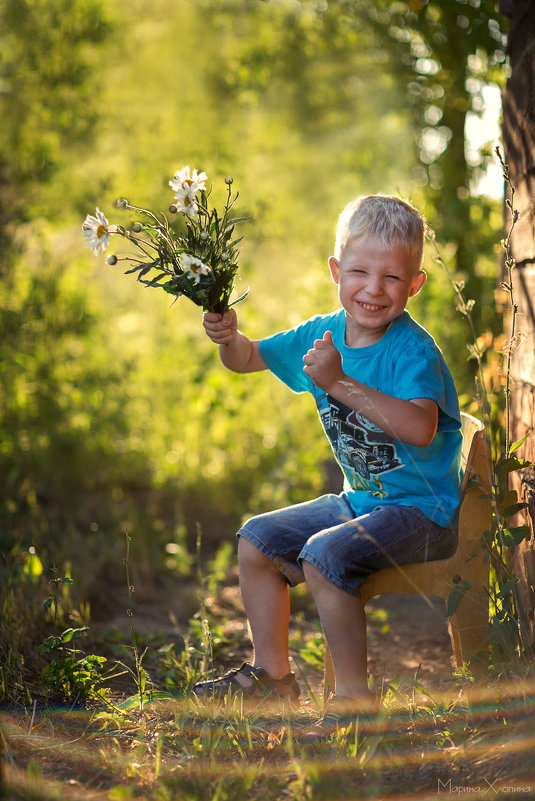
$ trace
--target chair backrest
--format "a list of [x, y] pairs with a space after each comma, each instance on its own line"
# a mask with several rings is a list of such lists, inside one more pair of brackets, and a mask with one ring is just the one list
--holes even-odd
[[461, 486], [462, 493], [459, 526], [460, 537], [458, 549], [466, 555], [481, 551], [481, 538], [483, 533], [490, 528], [490, 500], [492, 483], [490, 449], [484, 435], [484, 426], [480, 421], [469, 415], [461, 413], [463, 438], [461, 461], [464, 473]]
[[465, 494], [471, 479], [476, 478], [485, 492], [490, 493], [491, 484], [490, 459], [489, 447], [484, 437], [484, 425], [479, 419], [461, 411], [462, 440], [461, 461], [463, 475], [461, 489]]

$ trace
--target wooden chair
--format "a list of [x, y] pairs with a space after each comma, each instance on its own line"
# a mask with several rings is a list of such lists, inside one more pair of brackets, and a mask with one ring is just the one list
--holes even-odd
[[[441, 597], [446, 603], [455, 587], [466, 588], [465, 581], [470, 585], [449, 620], [449, 627], [453, 653], [458, 667], [469, 662], [472, 671], [478, 673], [485, 669], [485, 660], [478, 659], [478, 655], [486, 652], [488, 644], [489, 606], [489, 567], [488, 554], [482, 544], [482, 534], [490, 528], [490, 508], [491, 474], [489, 448], [484, 436], [484, 428], [481, 421], [462, 412], [462, 463], [464, 474], [462, 484], [462, 499], [459, 521], [459, 540], [457, 550], [453, 556], [440, 560], [402, 565], [382, 570], [370, 575], [361, 586], [361, 598], [364, 604], [372, 597], [390, 593], [407, 593]], [[329, 649], [326, 644], [324, 667], [324, 695], [326, 699], [335, 688], [334, 667]]]

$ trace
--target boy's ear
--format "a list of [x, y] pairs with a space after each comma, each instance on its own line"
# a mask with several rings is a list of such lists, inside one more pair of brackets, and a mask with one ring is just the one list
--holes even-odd
[[417, 295], [421, 290], [425, 284], [427, 279], [427, 274], [424, 270], [420, 270], [415, 277], [412, 282], [409, 294], [410, 297]]
[[339, 283], [340, 267], [339, 263], [334, 256], [330, 256], [328, 263], [332, 279], [336, 285]]

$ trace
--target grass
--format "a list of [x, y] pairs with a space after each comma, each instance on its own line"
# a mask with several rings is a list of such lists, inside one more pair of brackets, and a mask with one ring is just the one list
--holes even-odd
[[258, 711], [245, 716], [238, 704], [211, 710], [186, 699], [145, 704], [144, 712], [72, 711], [49, 709], [3, 712], [1, 720], [5, 759], [4, 797], [40, 799], [217, 799], [278, 801], [282, 799], [433, 798], [440, 792], [458, 792], [470, 798], [485, 791], [505, 797], [514, 792], [528, 798], [535, 798], [535, 769], [532, 764], [535, 682], [514, 682], [481, 689], [477, 694], [460, 691], [455, 699], [437, 696], [415, 699], [412, 689], [388, 691], [383, 703], [383, 720], [378, 729], [363, 733], [350, 727], [336, 732], [320, 743], [302, 743], [302, 737], [315, 715], [302, 710], [288, 717], [275, 712], [267, 716]]
[[[176, 637], [158, 631], [144, 619], [145, 609], [130, 584], [124, 593], [123, 634], [100, 625], [86, 633], [93, 651], [105, 651], [110, 665], [124, 664], [132, 670], [111, 670], [112, 679], [94, 686], [108, 691], [87, 698], [85, 708], [76, 708], [75, 700], [54, 706], [52, 697], [38, 696], [0, 712], [4, 798], [46, 801], [54, 799], [129, 799], [203, 801], [269, 801], [331, 799], [434, 798], [443, 792], [478, 798], [486, 791], [489, 797], [517, 795], [535, 798], [535, 773], [531, 757], [534, 746], [535, 678], [527, 672], [491, 677], [475, 684], [468, 670], [445, 677], [440, 686], [406, 670], [383, 685], [379, 724], [367, 728], [350, 726], [311, 743], [305, 735], [321, 712], [321, 644], [311, 602], [303, 589], [296, 594], [296, 619], [291, 632], [292, 654], [304, 696], [296, 711], [252, 709], [246, 712], [237, 701], [215, 706], [196, 704], [187, 688], [215, 664], [233, 664], [247, 655], [245, 620], [239, 608], [235, 573], [224, 569], [225, 554], [218, 554], [221, 581], [191, 586], [198, 594], [200, 611], [175, 623]], [[402, 636], [404, 621], [376, 608], [371, 624], [385, 649], [391, 640], [390, 624]], [[146, 681], [141, 695], [136, 665], [143, 652]], [[76, 645], [77, 658], [84, 659], [81, 636]]]

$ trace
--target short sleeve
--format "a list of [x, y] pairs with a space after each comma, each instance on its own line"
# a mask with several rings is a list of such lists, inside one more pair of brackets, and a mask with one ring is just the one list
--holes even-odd
[[315, 339], [322, 337], [325, 331], [332, 327], [332, 315], [319, 315], [308, 320], [294, 328], [261, 340], [259, 347], [261, 356], [269, 369], [284, 383], [296, 393], [311, 391], [313, 386], [311, 381], [303, 370], [303, 357], [312, 346]]
[[417, 344], [406, 349], [396, 361], [395, 371], [396, 395], [404, 400], [411, 400], [415, 398], [429, 398], [435, 401], [439, 408], [439, 430], [446, 431], [457, 430], [460, 426], [460, 414], [457, 393], [450, 373], [438, 347], [432, 347], [425, 344]]

